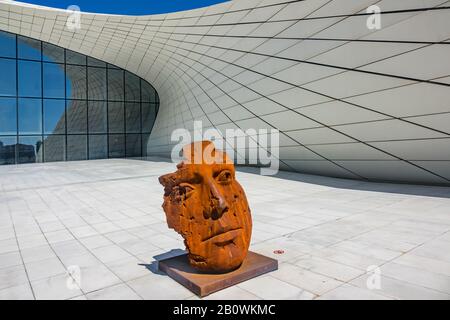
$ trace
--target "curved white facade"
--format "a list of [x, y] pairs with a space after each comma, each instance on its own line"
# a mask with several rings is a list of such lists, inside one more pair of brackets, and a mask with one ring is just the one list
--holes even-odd
[[[205, 128], [214, 127], [223, 130], [227, 128], [275, 128], [280, 130], [280, 163], [282, 169], [337, 177], [449, 185], [450, 178], [450, 2], [439, 0], [319, 0], [292, 1], [271, 0], [237, 0], [200, 9], [170, 14], [134, 17], [93, 14], [81, 14], [81, 30], [70, 31], [66, 26], [68, 12], [60, 10], [8, 2], [0, 4], [0, 29], [52, 43], [109, 62], [136, 74], [152, 84], [160, 95], [160, 109], [148, 146], [151, 153], [168, 156], [172, 148], [171, 133], [176, 128], [192, 129], [194, 120], [202, 120]], [[381, 29], [368, 29], [366, 9], [375, 4], [381, 8]]]

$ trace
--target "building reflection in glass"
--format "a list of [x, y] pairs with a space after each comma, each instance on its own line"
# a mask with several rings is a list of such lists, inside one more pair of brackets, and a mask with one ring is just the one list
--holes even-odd
[[0, 31], [0, 130], [0, 165], [8, 164], [132, 157], [141, 157], [146, 155], [146, 145], [155, 121], [159, 106], [158, 94], [149, 83], [129, 72], [99, 60], [44, 42]]

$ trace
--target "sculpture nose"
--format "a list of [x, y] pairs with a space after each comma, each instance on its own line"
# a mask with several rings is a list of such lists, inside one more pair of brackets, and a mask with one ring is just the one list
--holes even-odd
[[211, 214], [211, 218], [215, 220], [221, 218], [223, 214], [227, 212], [229, 208], [229, 206], [224, 196], [221, 192], [217, 187], [214, 182], [210, 182], [210, 191], [211, 209], [212, 207]]

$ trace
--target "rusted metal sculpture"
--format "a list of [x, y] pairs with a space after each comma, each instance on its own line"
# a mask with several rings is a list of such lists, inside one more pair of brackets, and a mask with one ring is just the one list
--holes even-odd
[[216, 149], [211, 141], [193, 142], [183, 148], [184, 161], [177, 165], [177, 172], [161, 176], [159, 180], [165, 189], [163, 208], [166, 214], [168, 226], [178, 232], [183, 237], [188, 254], [189, 263], [198, 270], [215, 273], [223, 273], [232, 271], [238, 268], [246, 258], [250, 242], [252, 226], [250, 209], [243, 189], [236, 180], [234, 166], [226, 154]]

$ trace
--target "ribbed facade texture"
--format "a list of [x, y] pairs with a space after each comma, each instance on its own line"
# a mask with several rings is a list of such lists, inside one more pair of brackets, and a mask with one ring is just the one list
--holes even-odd
[[[319, 0], [290, 1], [273, 0], [238, 0], [195, 10], [161, 15], [139, 16], [119, 16], [82, 13], [80, 30], [69, 30], [66, 25], [69, 12], [15, 3], [0, 3], [0, 29], [57, 45], [118, 66], [135, 74], [152, 84], [160, 96], [160, 108], [152, 133], [146, 147], [149, 154], [169, 156], [175, 141], [171, 141], [171, 134], [177, 127], [192, 130], [194, 121], [202, 120], [205, 128], [230, 129], [271, 128], [280, 130], [280, 169], [329, 176], [380, 181], [391, 181], [448, 185], [450, 180], [450, 2], [439, 0]], [[365, 11], [371, 4], [381, 8], [381, 29], [370, 29], [366, 22], [373, 16]], [[242, 155], [247, 150], [235, 150]]]

